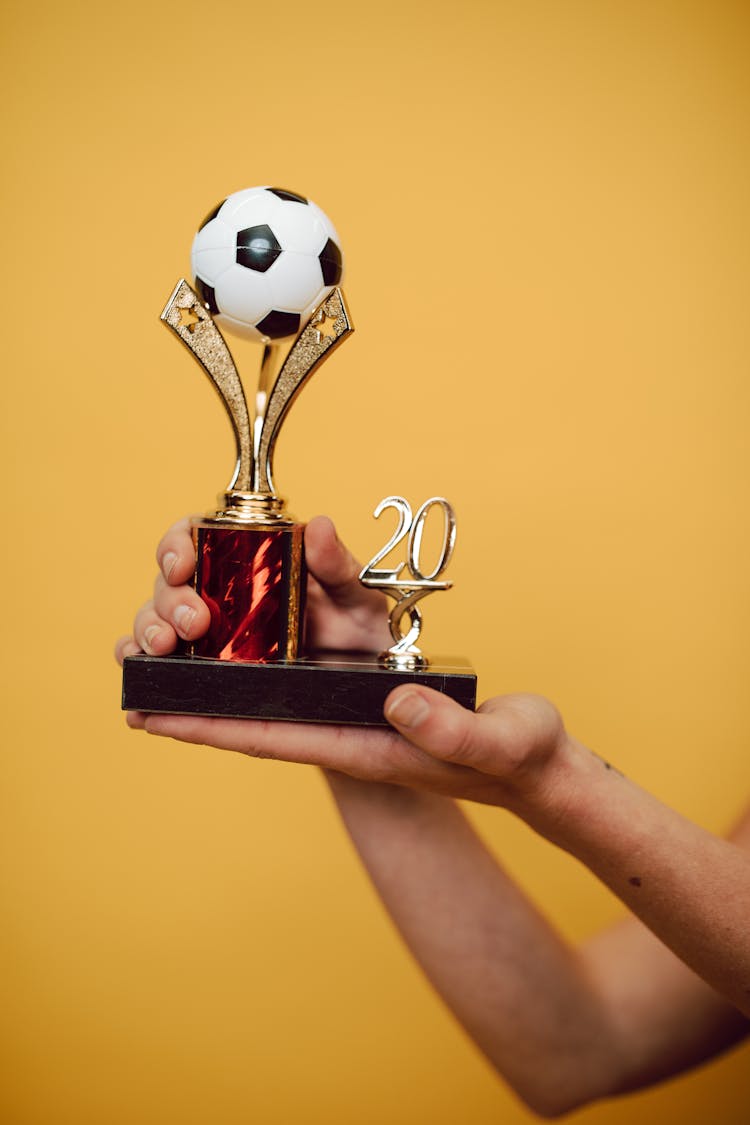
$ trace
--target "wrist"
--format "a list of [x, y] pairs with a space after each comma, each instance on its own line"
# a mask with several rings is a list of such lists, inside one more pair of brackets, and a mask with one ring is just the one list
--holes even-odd
[[452, 804], [451, 799], [428, 791], [415, 789], [404, 785], [360, 779], [336, 770], [323, 769], [323, 773], [335, 802], [342, 811], [380, 815], [384, 813], [413, 818], [426, 811]]
[[400, 785], [358, 778], [338, 770], [323, 768], [322, 772], [332, 794], [338, 801], [355, 799], [385, 802], [402, 803], [417, 799], [417, 792]]
[[517, 779], [512, 795], [507, 804], [507, 808], [548, 839], [566, 848], [571, 829], [574, 833], [576, 822], [586, 815], [585, 810], [594, 790], [601, 783], [603, 774], [622, 780], [623, 776], [562, 729], [560, 736], [543, 761], [538, 761], [527, 769], [524, 776]]

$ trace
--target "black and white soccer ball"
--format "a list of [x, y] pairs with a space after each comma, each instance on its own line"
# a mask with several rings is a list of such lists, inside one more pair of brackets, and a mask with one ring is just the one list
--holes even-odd
[[206, 308], [223, 327], [246, 338], [267, 342], [295, 336], [314, 310], [341, 280], [344, 267], [338, 234], [325, 213], [307, 198], [279, 188], [255, 187], [233, 193], [208, 215], [194, 238], [191, 258], [195, 287]]

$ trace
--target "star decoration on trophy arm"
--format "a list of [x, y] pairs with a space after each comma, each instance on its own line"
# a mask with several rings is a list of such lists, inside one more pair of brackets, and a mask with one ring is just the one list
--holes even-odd
[[318, 317], [314, 319], [314, 324], [315, 328], [318, 333], [320, 338], [328, 338], [332, 339], [336, 337], [335, 319], [327, 315], [323, 309]]
[[201, 317], [197, 310], [199, 307], [196, 297], [196, 303], [186, 308], [178, 308], [179, 326], [187, 328], [188, 331], [192, 333], [201, 322]]

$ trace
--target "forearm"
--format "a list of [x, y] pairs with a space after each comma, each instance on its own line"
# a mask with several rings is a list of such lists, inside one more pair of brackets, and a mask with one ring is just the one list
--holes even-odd
[[348, 831], [390, 915], [431, 982], [492, 1063], [535, 1110], [542, 1113], [556, 1113], [615, 1090], [621, 1083], [604, 1007], [590, 984], [579, 956], [564, 943], [496, 863], [453, 802], [440, 797], [388, 785], [361, 782], [330, 772], [327, 776]]
[[[429, 793], [359, 780], [329, 771], [328, 779], [347, 829], [391, 917], [432, 984], [494, 1066], [537, 1112], [554, 1115], [600, 1097], [644, 1086], [690, 1067], [731, 1045], [746, 1032], [747, 1023], [635, 919], [626, 919], [579, 951], [566, 945], [491, 856], [453, 801]], [[625, 826], [654, 819], [656, 832], [674, 817], [702, 857], [704, 834], [614, 774], [601, 790], [600, 774], [611, 775], [602, 762], [581, 748], [573, 748], [582, 769], [569, 768], [568, 779], [584, 787], [597, 813], [583, 813], [584, 795], [572, 799], [561, 779], [525, 818], [585, 861], [617, 891], [621, 890], [616, 854], [630, 857]], [[642, 874], [640, 888], [628, 882], [624, 899], [645, 888], [653, 909], [646, 920], [673, 935], [676, 951], [687, 943], [704, 949], [704, 960], [721, 965], [722, 957], [697, 939], [689, 904], [680, 910], [677, 922], [669, 896], [652, 893]], [[629, 787], [619, 837], [611, 833], [607, 810], [610, 801], [621, 801], [618, 784]], [[653, 850], [672, 871], [673, 891], [679, 882], [680, 864], [669, 861], [668, 845]], [[602, 832], [609, 837], [604, 848], [610, 859], [599, 865], [597, 852]], [[693, 938], [673, 933], [683, 927]], [[725, 852], [714, 858], [720, 867]]]
[[750, 1014], [750, 852], [726, 840], [717, 838], [658, 801], [588, 751], [571, 741], [553, 764], [544, 786], [530, 801], [519, 801], [515, 811], [542, 835], [579, 859], [597, 876], [689, 967], [746, 1014]]

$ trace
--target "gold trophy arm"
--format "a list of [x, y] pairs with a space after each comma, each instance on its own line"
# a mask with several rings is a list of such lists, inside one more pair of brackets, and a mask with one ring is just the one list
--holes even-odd
[[253, 482], [253, 491], [259, 493], [273, 493], [272, 461], [275, 444], [284, 418], [302, 387], [322, 360], [352, 332], [353, 328], [341, 289], [335, 288], [313, 313], [309, 322], [291, 348], [282, 366], [266, 404], [265, 414], [256, 452]]
[[185, 280], [180, 279], [161, 315], [161, 319], [180, 339], [198, 361], [216, 389], [228, 413], [236, 437], [237, 462], [233, 476], [226, 490], [249, 491], [253, 475], [253, 458], [251, 428], [245, 394], [231, 354], [219, 330], [198, 296]]

